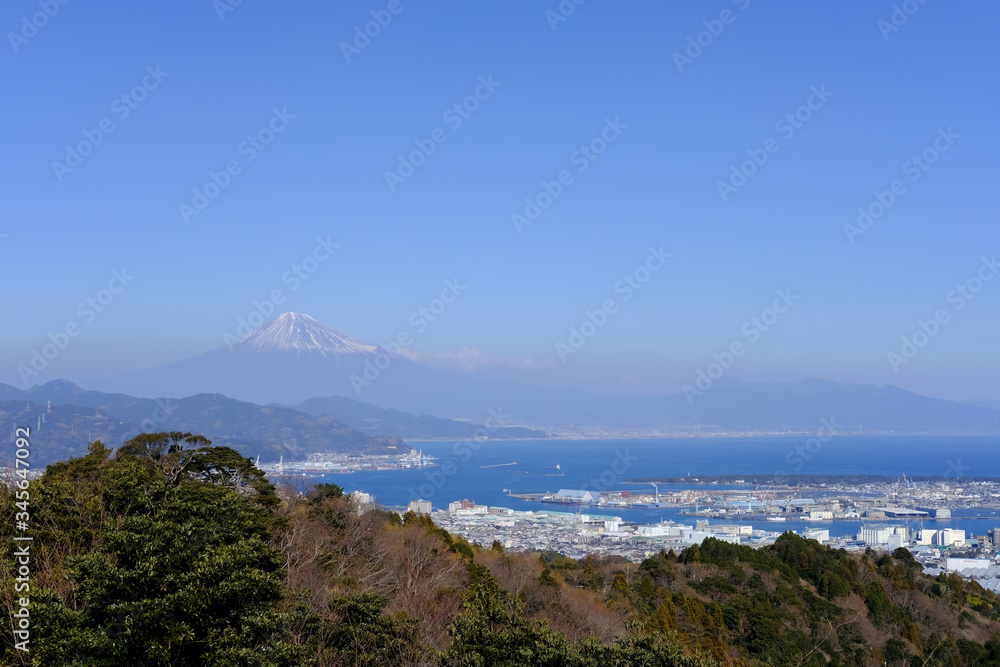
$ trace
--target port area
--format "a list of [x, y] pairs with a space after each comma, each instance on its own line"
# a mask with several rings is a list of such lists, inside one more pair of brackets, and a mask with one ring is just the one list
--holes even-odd
[[404, 455], [350, 455], [328, 454], [309, 454], [306, 460], [285, 462], [283, 458], [276, 463], [258, 463], [258, 467], [270, 477], [283, 478], [293, 477], [298, 478], [319, 477], [330, 474], [348, 474], [360, 471], [385, 471], [432, 467], [437, 467], [436, 457], [426, 455], [415, 449], [411, 449], [409, 453]]
[[556, 491], [510, 494], [525, 501], [614, 509], [674, 509], [678, 515], [725, 520], [814, 521], [860, 520], [951, 520], [956, 509], [963, 519], [996, 519], [995, 510], [1000, 509], [1000, 479], [898, 479], [869, 477], [858, 481], [832, 478], [816, 483], [786, 478], [779, 484], [771, 480], [763, 480], [755, 486], [740, 478], [704, 480], [695, 479], [629, 480], [625, 483], [647, 488], [602, 490], [562, 488]]

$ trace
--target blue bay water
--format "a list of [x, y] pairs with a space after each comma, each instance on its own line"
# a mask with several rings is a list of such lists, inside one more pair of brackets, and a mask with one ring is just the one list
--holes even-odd
[[[328, 475], [322, 480], [339, 484], [347, 491], [361, 490], [373, 494], [385, 506], [404, 506], [417, 497], [429, 500], [439, 509], [456, 500], [469, 499], [481, 504], [505, 506], [517, 510], [576, 511], [577, 507], [525, 501], [507, 496], [503, 489], [516, 493], [538, 493], [566, 488], [649, 491], [651, 486], [624, 482], [634, 477], [773, 474], [868, 474], [894, 477], [928, 475], [947, 477], [985, 476], [1000, 477], [1000, 436], [889, 436], [837, 435], [811, 453], [806, 447], [807, 436], [734, 438], [483, 441], [473, 443], [443, 442], [413, 442], [409, 444], [436, 458], [437, 468]], [[583, 513], [611, 514], [644, 524], [667, 518], [691, 524], [695, 517], [681, 517], [672, 509], [631, 509], [587, 507]], [[754, 527], [772, 530], [801, 530], [807, 527], [829, 528], [832, 535], [854, 535], [861, 521], [789, 522], [757, 522]], [[958, 527], [980, 535], [1000, 523], [1000, 512], [984, 511], [979, 515], [997, 514], [997, 520], [924, 521], [927, 528]], [[518, 465], [483, 468], [514, 462]], [[559, 471], [545, 469], [559, 464]], [[558, 471], [565, 476], [550, 476]]]

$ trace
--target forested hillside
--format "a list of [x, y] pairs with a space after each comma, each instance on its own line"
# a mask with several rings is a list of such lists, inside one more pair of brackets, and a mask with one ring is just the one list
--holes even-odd
[[[1000, 608], [994, 595], [956, 577], [927, 578], [904, 549], [888, 555], [847, 554], [789, 534], [761, 551], [711, 540], [678, 554], [662, 552], [641, 563], [592, 558], [575, 561], [553, 553], [514, 554], [471, 545], [412, 512], [402, 516], [377, 509], [361, 513], [336, 485], [320, 485], [305, 496], [274, 488], [248, 458], [187, 432], [141, 435], [114, 452], [95, 442], [86, 456], [53, 465], [28, 487], [31, 529], [30, 652], [15, 651], [11, 625], [4, 625], [3, 665], [116, 665], [517, 666], [904, 665], [1000, 665]], [[2, 602], [10, 615], [18, 608], [16, 564], [9, 548], [2, 553]], [[8, 518], [20, 510], [14, 488], [3, 487], [0, 500]], [[12, 521], [3, 522], [6, 542], [12, 544]]]

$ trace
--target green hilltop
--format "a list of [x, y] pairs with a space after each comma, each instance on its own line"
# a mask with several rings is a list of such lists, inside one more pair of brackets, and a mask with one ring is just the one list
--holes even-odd
[[[305, 496], [276, 489], [247, 457], [186, 432], [140, 434], [115, 452], [95, 441], [85, 456], [53, 464], [29, 486], [31, 592], [15, 593], [16, 561], [10, 548], [1, 554], [2, 601], [11, 615], [29, 594], [30, 651], [16, 650], [12, 624], [3, 625], [3, 665], [431, 666], [512, 667], [830, 665], [971, 666], [1000, 665], [1000, 604], [992, 593], [953, 575], [928, 578], [904, 548], [889, 554], [848, 554], [786, 532], [774, 545], [756, 550], [711, 539], [678, 554], [662, 552], [638, 564], [615, 558], [570, 559], [553, 552], [507, 553], [495, 542], [491, 548], [476, 547], [436, 526], [429, 517], [375, 510], [363, 511], [334, 484], [319, 484]], [[0, 491], [0, 503], [12, 519], [25, 498], [14, 485]], [[8, 520], [5, 538], [11, 545], [16, 527]]]

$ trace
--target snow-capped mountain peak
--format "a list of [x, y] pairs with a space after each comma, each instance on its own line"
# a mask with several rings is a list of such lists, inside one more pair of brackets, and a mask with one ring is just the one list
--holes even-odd
[[360, 343], [350, 337], [324, 325], [308, 315], [288, 312], [283, 314], [259, 328], [238, 343], [240, 347], [262, 351], [284, 351], [317, 352], [324, 354], [370, 354], [376, 351], [377, 347]]

